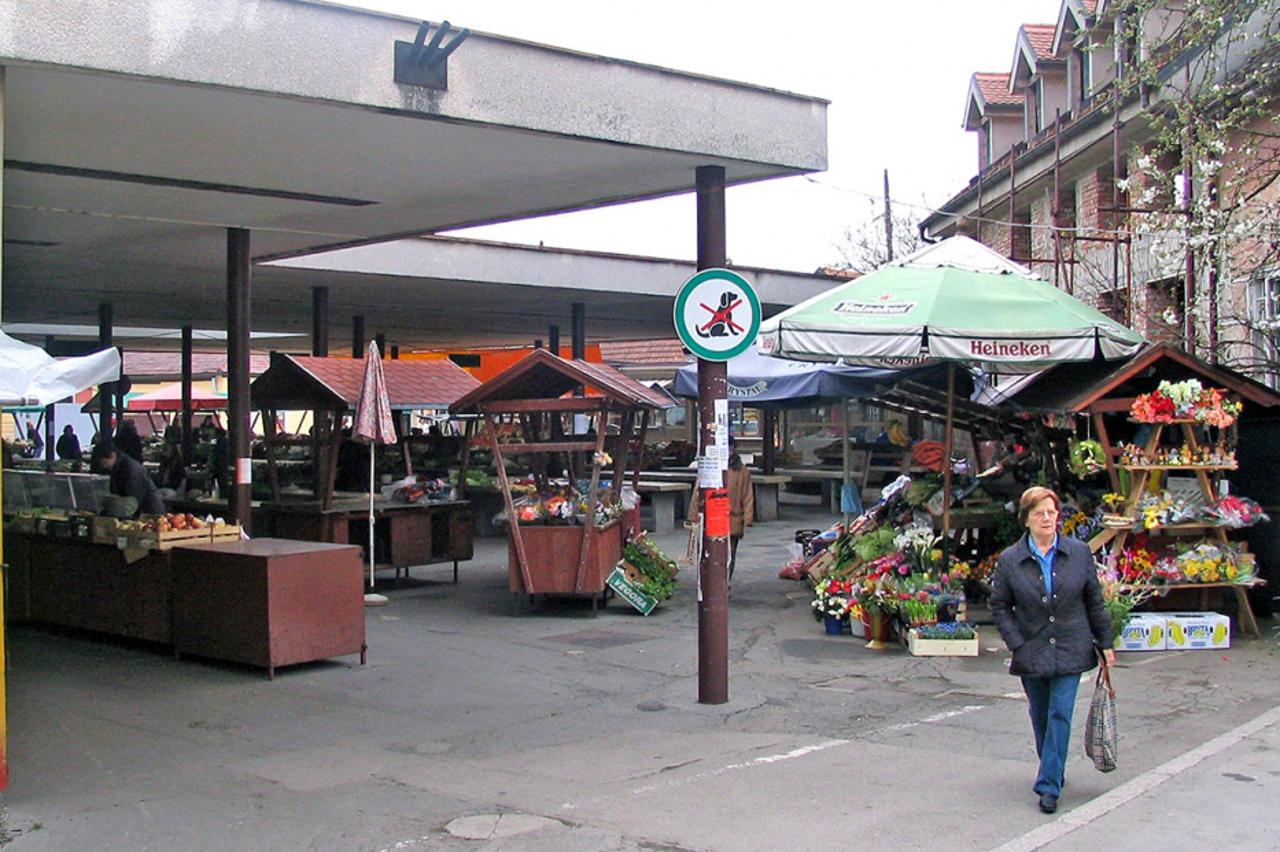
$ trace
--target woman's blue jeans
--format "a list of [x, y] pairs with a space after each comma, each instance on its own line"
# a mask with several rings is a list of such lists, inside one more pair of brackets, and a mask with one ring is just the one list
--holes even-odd
[[1060, 796], [1070, 740], [1072, 719], [1080, 675], [1072, 674], [1053, 677], [1021, 677], [1022, 684], [1029, 701], [1029, 709], [1037, 753], [1040, 759], [1039, 771], [1034, 787], [1036, 793]]

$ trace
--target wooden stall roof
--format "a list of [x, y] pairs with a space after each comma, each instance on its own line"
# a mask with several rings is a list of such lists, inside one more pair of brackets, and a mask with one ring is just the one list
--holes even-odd
[[482, 403], [513, 400], [556, 400], [583, 384], [588, 396], [605, 398], [611, 406], [656, 409], [669, 407], [670, 403], [664, 396], [608, 365], [561, 358], [544, 349], [538, 349], [487, 382], [471, 391], [450, 406], [451, 413], [476, 413]]
[[[355, 409], [363, 382], [364, 360], [291, 355], [275, 355], [271, 365], [251, 386], [252, 405], [255, 409], [304, 410], [316, 409], [341, 410]], [[476, 379], [449, 360], [384, 360], [383, 367], [391, 408], [396, 411], [447, 407], [481, 385]]]
[[1258, 382], [1228, 368], [1211, 365], [1167, 344], [1152, 344], [1125, 361], [1060, 364], [1045, 371], [1012, 394], [1004, 407], [1036, 413], [1078, 413], [1088, 411], [1103, 398], [1129, 398], [1152, 391], [1162, 380], [1179, 381], [1196, 377], [1208, 386], [1222, 387], [1238, 395], [1242, 400], [1266, 407], [1280, 405], [1280, 395]]

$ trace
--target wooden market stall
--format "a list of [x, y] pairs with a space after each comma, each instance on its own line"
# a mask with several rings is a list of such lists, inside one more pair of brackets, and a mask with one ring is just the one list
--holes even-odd
[[[1263, 503], [1275, 503], [1267, 470], [1275, 467], [1274, 435], [1250, 434], [1251, 421], [1275, 421], [1280, 413], [1280, 394], [1233, 370], [1204, 362], [1166, 344], [1149, 345], [1123, 363], [1061, 364], [1024, 383], [1011, 394], [1005, 406], [1029, 413], [1087, 415], [1092, 433], [1101, 445], [1111, 490], [1125, 496], [1114, 525], [1100, 531], [1089, 542], [1095, 552], [1109, 546], [1115, 552], [1124, 548], [1135, 531], [1121, 522], [1124, 517], [1132, 517], [1143, 499], [1160, 492], [1159, 477], [1181, 476], [1195, 493], [1212, 504], [1224, 479], [1240, 491], [1256, 493]], [[1208, 443], [1205, 426], [1190, 420], [1175, 420], [1170, 423], [1138, 423], [1129, 414], [1136, 398], [1154, 391], [1162, 381], [1179, 382], [1191, 379], [1199, 381], [1205, 388], [1218, 388], [1244, 405], [1239, 421], [1230, 427], [1232, 452], [1224, 455]], [[1200, 609], [1206, 609], [1210, 589], [1235, 596], [1242, 628], [1260, 636], [1250, 599], [1265, 604], [1263, 586], [1276, 580], [1276, 565], [1259, 564], [1258, 579], [1245, 583], [1184, 583], [1162, 586], [1161, 591], [1197, 593]], [[1228, 531], [1222, 526], [1198, 522], [1153, 526], [1142, 531], [1153, 540], [1166, 541], [1176, 538], [1184, 542], [1200, 539], [1228, 543]], [[1160, 448], [1171, 441], [1182, 441], [1177, 453], [1190, 452], [1193, 458], [1160, 457]], [[1274, 514], [1279, 506], [1263, 506]], [[1259, 588], [1259, 592], [1250, 596], [1249, 588]], [[1263, 533], [1275, 537], [1264, 524]]]
[[[357, 527], [369, 523], [368, 491], [344, 493], [335, 491], [346, 420], [354, 414], [363, 378], [364, 360], [277, 354], [251, 387], [252, 404], [262, 415], [270, 499], [253, 503], [255, 530], [279, 537], [344, 544], [363, 540]], [[473, 520], [466, 500], [434, 499], [401, 502], [377, 494], [375, 498], [375, 520], [388, 562], [399, 572], [412, 566], [452, 561], [456, 583], [458, 562], [473, 557]], [[392, 413], [444, 409], [480, 383], [451, 361], [384, 361], [387, 389]], [[314, 470], [311, 488], [281, 489], [276, 450], [287, 440], [275, 433], [276, 411], [315, 411], [316, 428], [312, 443]], [[398, 448], [404, 467], [401, 476], [413, 475], [407, 447], [402, 440]]]
[[[627, 459], [635, 441], [642, 447], [650, 413], [665, 406], [665, 400], [650, 388], [605, 365], [561, 358], [544, 349], [536, 351], [455, 402], [449, 409], [455, 415], [478, 415], [497, 471], [509, 522], [509, 589], [517, 594], [591, 597], [593, 609], [604, 594], [606, 578], [621, 556], [624, 529], [617, 514]], [[506, 465], [519, 461], [530, 468], [536, 486], [538, 506], [556, 506], [549, 516], [528, 506], [518, 507], [512, 494]], [[461, 482], [465, 477], [471, 444], [478, 432], [469, 427]], [[639, 480], [639, 452], [631, 475], [633, 483]], [[602, 489], [602, 472], [608, 470], [609, 488]]]

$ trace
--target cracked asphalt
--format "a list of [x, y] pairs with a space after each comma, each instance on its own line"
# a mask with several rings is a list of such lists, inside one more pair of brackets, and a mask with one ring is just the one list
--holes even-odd
[[[280, 670], [274, 683], [255, 670], [171, 657], [158, 649], [24, 627], [9, 630], [10, 789], [6, 794], [8, 840], [15, 850], [118, 849], [390, 850], [395, 849], [567, 850], [998, 847], [1040, 836], [1052, 849], [1097, 848], [1117, 831], [1134, 832], [1128, 849], [1182, 847], [1176, 839], [1210, 837], [1216, 819], [1239, 848], [1280, 848], [1262, 812], [1210, 806], [1204, 796], [1222, 795], [1233, 803], [1274, 802], [1280, 773], [1275, 725], [1223, 740], [1280, 704], [1280, 644], [1234, 637], [1229, 651], [1122, 655], [1116, 679], [1122, 734], [1119, 770], [1103, 776], [1084, 759], [1079, 739], [1090, 689], [1082, 687], [1067, 785], [1057, 819], [1039, 814], [1030, 790], [1035, 763], [1024, 699], [994, 629], [983, 629], [980, 658], [911, 658], [897, 647], [875, 652], [853, 637], [826, 637], [810, 615], [804, 587], [776, 579], [794, 529], [826, 525], [829, 518], [789, 505], [782, 521], [753, 526], [742, 545], [731, 600], [730, 702], [717, 707], [696, 704], [697, 617], [694, 584], [686, 574], [676, 597], [645, 619], [616, 600], [596, 619], [578, 602], [553, 603], [535, 610], [506, 591], [506, 542], [484, 538], [454, 587], [449, 566], [416, 569], [415, 583], [389, 591], [390, 605], [368, 611], [369, 665], [350, 658]], [[682, 530], [659, 538], [667, 553], [684, 553]], [[1219, 748], [1188, 767], [1176, 762], [1207, 743]]]

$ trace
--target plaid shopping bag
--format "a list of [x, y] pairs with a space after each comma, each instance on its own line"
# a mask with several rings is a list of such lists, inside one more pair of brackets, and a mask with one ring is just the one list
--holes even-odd
[[1098, 770], [1104, 772], [1113, 771], [1117, 765], [1118, 734], [1115, 701], [1115, 691], [1111, 683], [1109, 667], [1104, 660], [1099, 669], [1087, 719], [1084, 746], [1086, 755], [1091, 759]]

